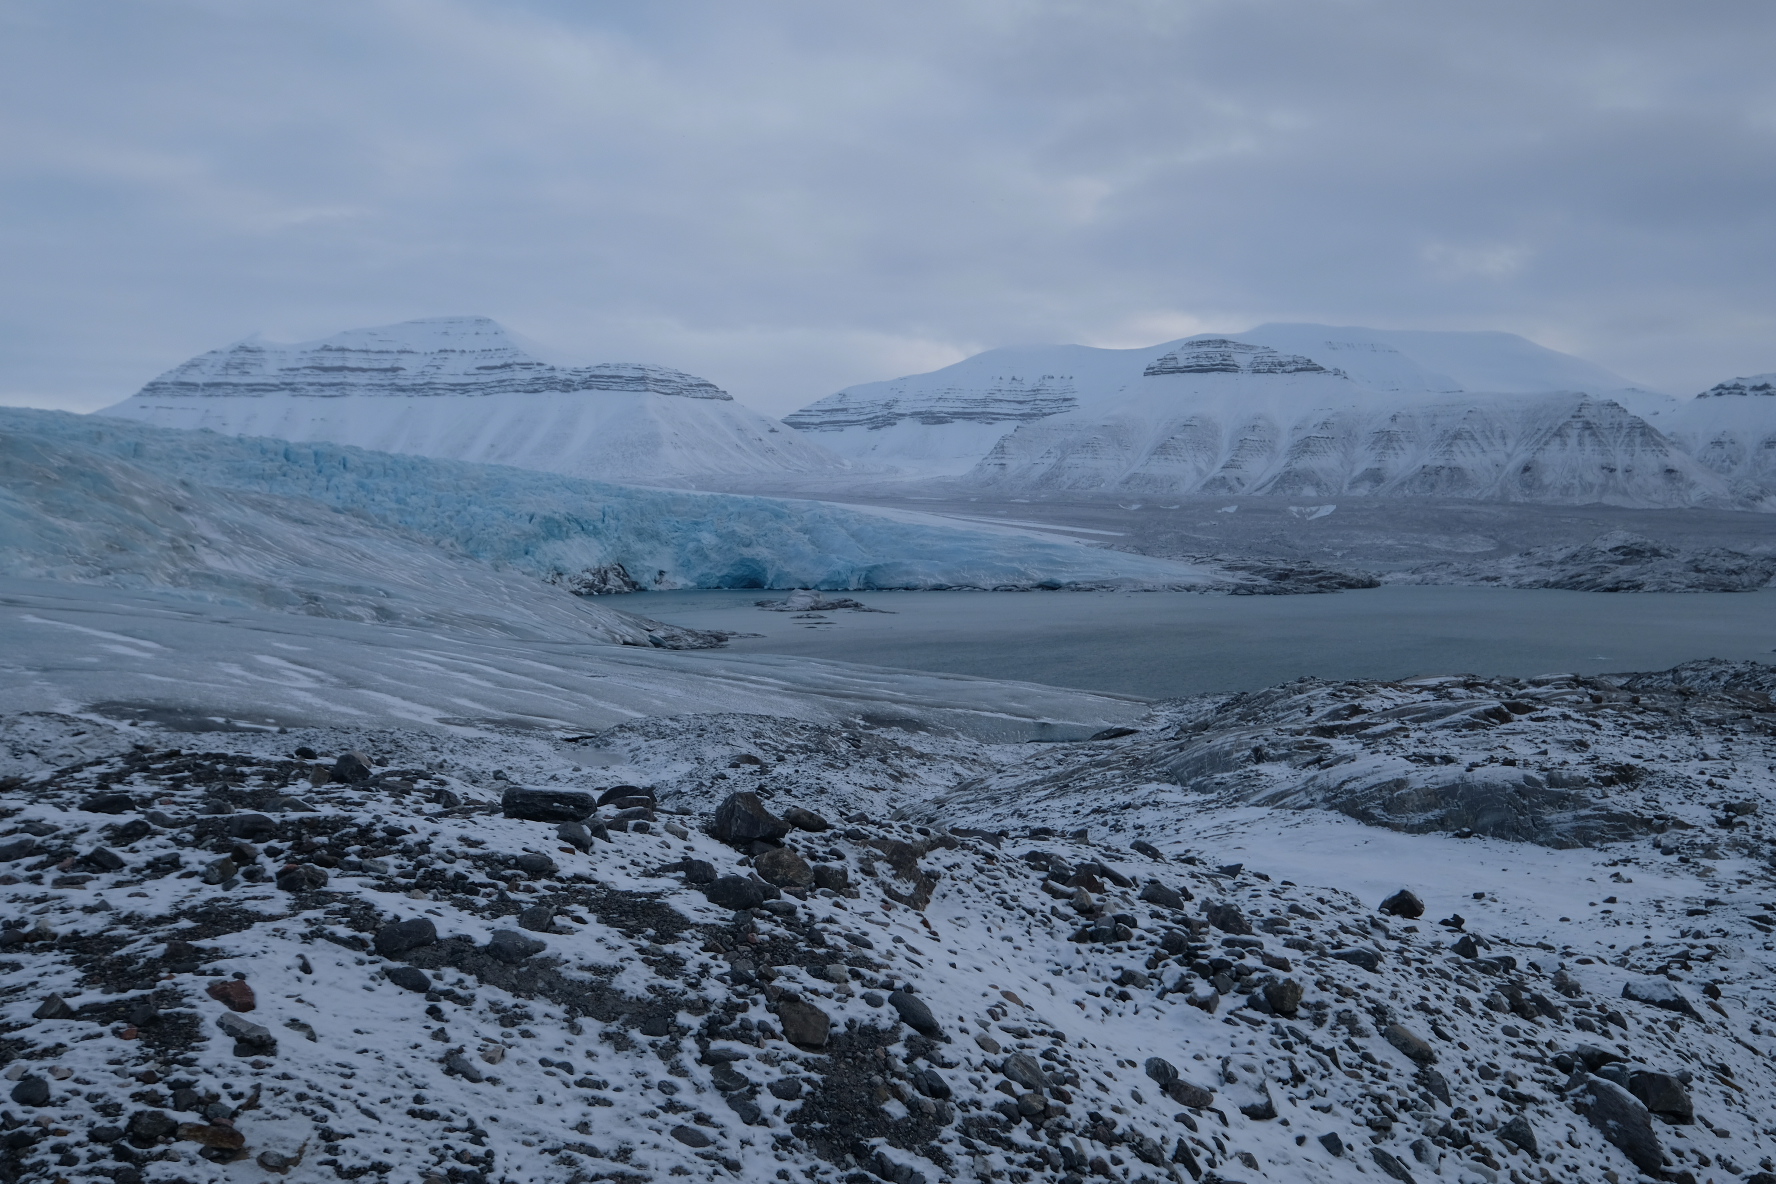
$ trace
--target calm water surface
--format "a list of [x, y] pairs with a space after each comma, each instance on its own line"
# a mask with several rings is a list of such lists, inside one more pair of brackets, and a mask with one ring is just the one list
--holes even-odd
[[1396, 678], [1451, 673], [1530, 675], [1560, 671], [1592, 673], [1660, 669], [1695, 658], [1776, 659], [1776, 591], [1742, 594], [1612, 594], [1479, 588], [1398, 586], [1318, 596], [1234, 597], [1170, 593], [1076, 593], [890, 592], [853, 594], [882, 613], [829, 612], [816, 621], [756, 608], [755, 601], [785, 594], [753, 591], [649, 593], [608, 603], [676, 624], [764, 635], [732, 641], [734, 652], [790, 654], [878, 665], [1020, 680], [1154, 697], [1257, 688], [1303, 676]]

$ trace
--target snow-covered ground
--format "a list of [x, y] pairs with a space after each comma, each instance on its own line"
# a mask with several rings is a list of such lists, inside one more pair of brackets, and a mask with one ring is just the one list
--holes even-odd
[[[1521, 687], [1358, 685], [1289, 691], [1270, 711], [1281, 731], [1385, 748], [1387, 728], [1350, 731], [1350, 705], [1460, 700], [1474, 726], [1412, 737], [1424, 750], [1514, 751], [1519, 770], [1567, 764], [1536, 746], [1645, 772], [1590, 791], [1647, 828], [1577, 848], [1366, 825], [1306, 802], [1266, 807], [1156, 777], [1153, 747], [1215, 744], [1200, 705], [1166, 704], [1127, 735], [1036, 749], [919, 728], [724, 713], [656, 718], [576, 737], [530, 729], [349, 727], [190, 733], [88, 713], [7, 718], [9, 785], [0, 842], [12, 1131], [0, 1150], [15, 1177], [231, 1180], [269, 1170], [288, 1179], [930, 1181], [1400, 1181], [1760, 1180], [1771, 1167], [1772, 884], [1762, 812], [1771, 808], [1771, 668], [1717, 663], [1659, 676]], [[562, 791], [603, 796], [590, 828], [526, 819], [536, 799], [580, 815]], [[1566, 696], [1522, 716], [1498, 695]], [[1061, 790], [1002, 798], [1020, 780]]]

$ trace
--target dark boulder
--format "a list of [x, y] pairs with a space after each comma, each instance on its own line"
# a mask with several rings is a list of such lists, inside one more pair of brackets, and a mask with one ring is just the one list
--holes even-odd
[[90, 866], [103, 871], [112, 872], [122, 869], [126, 865], [126, 861], [114, 852], [103, 846], [99, 846], [94, 848], [83, 857], [83, 862]]
[[548, 855], [532, 852], [525, 852], [514, 858], [514, 866], [530, 875], [540, 877], [555, 877], [559, 871], [557, 863]]
[[1622, 998], [1693, 1018], [1702, 1019], [1693, 1004], [1670, 982], [1660, 979], [1643, 979], [1628, 981], [1623, 987]]
[[390, 982], [404, 989], [423, 994], [433, 989], [432, 980], [425, 972], [413, 966], [401, 965], [389, 969], [385, 974]]
[[1498, 1129], [1495, 1135], [1498, 1140], [1514, 1145], [1532, 1158], [1539, 1157], [1539, 1146], [1532, 1127], [1523, 1115], [1516, 1115]]
[[10, 1092], [11, 1100], [21, 1106], [33, 1108], [40, 1107], [48, 1104], [51, 1097], [50, 1087], [44, 1078], [33, 1075], [26, 1075], [15, 1084]]
[[547, 949], [547, 943], [514, 930], [500, 929], [493, 932], [486, 951], [491, 957], [508, 964], [516, 964]]
[[811, 811], [799, 806], [789, 806], [781, 815], [782, 819], [794, 828], [808, 832], [817, 833], [829, 830], [832, 826], [827, 819]]
[[382, 926], [375, 934], [373, 942], [376, 953], [384, 957], [396, 957], [410, 950], [433, 944], [438, 940], [434, 923], [428, 918], [421, 917]]
[[24, 858], [34, 853], [37, 848], [36, 839], [29, 835], [0, 842], [0, 862], [9, 862]]
[[597, 797], [595, 805], [600, 808], [630, 799], [642, 799], [651, 804], [657, 798], [652, 789], [627, 785], [618, 785], [602, 791]]
[[105, 814], [120, 814], [133, 811], [137, 805], [128, 793], [106, 793], [92, 796], [82, 801], [80, 807], [83, 811]]
[[130, 1144], [139, 1148], [149, 1148], [154, 1146], [163, 1138], [173, 1136], [179, 1123], [161, 1110], [138, 1110], [131, 1115], [124, 1131]]
[[[576, 821], [567, 821], [559, 824], [556, 831], [557, 837], [563, 842], [582, 852], [590, 851], [594, 837], [592, 830], [583, 823]], [[608, 842], [608, 832], [604, 836]]]
[[927, 1037], [936, 1038], [942, 1034], [942, 1029], [928, 1005], [919, 997], [904, 990], [897, 990], [890, 993], [888, 1001], [907, 1025]]
[[1188, 895], [1151, 878], [1143, 886], [1139, 895], [1140, 900], [1165, 908], [1175, 910], [1182, 909], [1187, 900], [1191, 899]]
[[774, 843], [782, 839], [790, 830], [790, 824], [769, 811], [755, 792], [743, 791], [729, 795], [716, 809], [709, 832], [716, 840], [743, 848], [757, 841]]
[[777, 1014], [786, 1040], [800, 1048], [815, 1049], [824, 1047], [828, 1041], [831, 1023], [830, 1018], [822, 1009], [802, 999], [785, 997], [778, 1001]]
[[808, 863], [794, 848], [786, 846], [766, 851], [753, 858], [753, 867], [764, 881], [780, 887], [793, 887], [804, 888], [814, 884], [814, 872]]
[[1434, 1048], [1420, 1036], [1404, 1026], [1397, 1023], [1391, 1023], [1384, 1029], [1384, 1036], [1393, 1047], [1419, 1065], [1428, 1065], [1436, 1062], [1437, 1054]]
[[293, 893], [297, 893], [317, 890], [326, 886], [329, 880], [328, 873], [315, 864], [305, 864], [288, 865], [277, 874], [275, 882], [279, 889]]
[[1382, 956], [1376, 951], [1366, 947], [1352, 947], [1344, 949], [1332, 951], [1329, 956], [1372, 972], [1378, 972]]
[[373, 774], [369, 758], [364, 753], [349, 751], [339, 755], [334, 762], [330, 771], [333, 780], [342, 783], [361, 783], [369, 781]]
[[553, 932], [555, 913], [554, 906], [539, 903], [521, 910], [517, 917], [520, 928], [533, 932], [546, 933]]
[[1675, 1075], [1649, 1070], [1641, 1070], [1630, 1073], [1628, 1087], [1631, 1094], [1639, 1100], [1653, 1113], [1672, 1122], [1686, 1124], [1694, 1122], [1694, 1107], [1685, 1083]]
[[596, 804], [592, 794], [568, 790], [532, 789], [515, 787], [506, 790], [500, 799], [504, 817], [543, 822], [583, 822], [595, 812]]
[[765, 901], [780, 895], [775, 888], [746, 876], [730, 875], [719, 877], [704, 886], [703, 890], [710, 902], [720, 907], [737, 911], [741, 911], [763, 907]]
[[1278, 979], [1272, 976], [1263, 986], [1263, 998], [1274, 1013], [1291, 1018], [1297, 1014], [1305, 992], [1303, 984], [1293, 978]]
[[1425, 905], [1419, 897], [1409, 890], [1403, 888], [1380, 903], [1378, 911], [1386, 915], [1398, 916], [1407, 919], [1416, 919], [1422, 917], [1425, 911]]
[[1213, 927], [1225, 933], [1240, 935], [1251, 935], [1253, 930], [1249, 922], [1237, 905], [1229, 901], [1206, 901], [1203, 907], [1203, 915]]
[[249, 813], [230, 816], [225, 832], [231, 837], [249, 842], [262, 842], [275, 837], [277, 833], [277, 824], [265, 814]]
[[820, 863], [813, 866], [813, 883], [816, 888], [828, 890], [841, 894], [848, 892], [851, 886], [849, 871], [843, 866], [827, 863]]
[[1656, 1179], [1661, 1176], [1663, 1153], [1646, 1108], [1626, 1090], [1611, 1082], [1593, 1076], [1584, 1083], [1576, 1103], [1590, 1123], [1642, 1171]]

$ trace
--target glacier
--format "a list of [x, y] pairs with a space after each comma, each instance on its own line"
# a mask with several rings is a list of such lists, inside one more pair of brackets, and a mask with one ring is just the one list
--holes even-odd
[[101, 413], [171, 427], [210, 429], [233, 434], [349, 444], [382, 451], [512, 465], [599, 479], [674, 484], [712, 475], [809, 472], [837, 469], [844, 464], [819, 444], [746, 407], [709, 381], [661, 366], [640, 364], [562, 365], [543, 360], [538, 351], [486, 317], [440, 317], [344, 332], [322, 340], [286, 345], [253, 338], [195, 357], [151, 381], [135, 395]]
[[376, 533], [376, 545], [401, 549], [400, 562], [364, 562], [334, 582], [407, 579], [424, 588], [447, 556], [540, 581], [619, 563], [648, 588], [699, 587], [858, 589], [1107, 587], [1228, 590], [1248, 580], [1218, 567], [1124, 554], [1008, 528], [967, 528], [914, 514], [868, 511], [815, 502], [622, 486], [515, 468], [382, 453], [351, 447], [158, 428], [116, 419], [20, 409], [0, 409], [5, 570], [10, 574], [167, 587], [184, 570], [272, 588], [296, 568], [336, 565], [349, 533]]

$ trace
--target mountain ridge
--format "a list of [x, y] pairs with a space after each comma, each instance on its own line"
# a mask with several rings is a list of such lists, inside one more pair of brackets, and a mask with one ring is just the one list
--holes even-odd
[[743, 405], [709, 380], [661, 366], [635, 363], [565, 366], [542, 360], [489, 317], [441, 317], [344, 332], [318, 341], [281, 345], [253, 338], [198, 356], [153, 379], [132, 397], [98, 413], [179, 428], [207, 428], [229, 434], [354, 445], [375, 450], [522, 467], [594, 479], [660, 484], [693, 482], [708, 475], [803, 473], [843, 467], [826, 449]]

